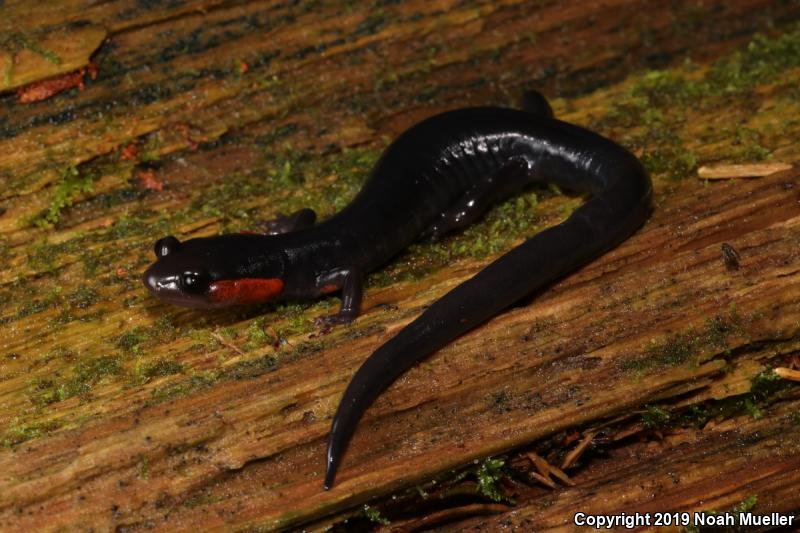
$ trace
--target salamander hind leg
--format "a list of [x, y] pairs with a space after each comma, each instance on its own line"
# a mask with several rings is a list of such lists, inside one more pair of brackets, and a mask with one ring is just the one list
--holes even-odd
[[510, 196], [532, 181], [532, 174], [528, 164], [523, 158], [516, 158], [510, 160], [501, 170], [494, 175], [486, 179], [467, 191], [431, 224], [423, 236], [436, 241], [449, 232], [468, 226], [480, 218], [493, 204]]
[[270, 235], [275, 235], [287, 233], [307, 228], [313, 226], [316, 220], [316, 212], [309, 208], [302, 208], [288, 215], [278, 214], [276, 218], [269, 220], [263, 221], [259, 224], [263, 229], [265, 234]]
[[523, 93], [522, 100], [522, 109], [526, 111], [550, 118], [553, 118], [554, 114], [550, 105], [544, 96], [540, 92], [533, 90], [527, 90]]

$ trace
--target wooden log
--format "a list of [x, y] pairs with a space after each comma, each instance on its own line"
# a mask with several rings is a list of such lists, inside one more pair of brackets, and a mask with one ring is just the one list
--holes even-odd
[[[567, 431], [591, 429], [660, 401], [676, 408], [749, 392], [752, 378], [770, 366], [789, 367], [798, 342], [798, 236], [797, 169], [755, 180], [703, 185], [688, 177], [698, 161], [797, 160], [794, 92], [800, 73], [791, 52], [796, 32], [758, 38], [739, 52], [730, 51], [760, 29], [786, 26], [799, 17], [797, 5], [750, 0], [674, 4], [639, 2], [425, 2], [387, 3], [376, 12], [346, 11], [336, 2], [307, 6], [280, 2], [170, 3], [168, 8], [147, 10], [138, 2], [64, 2], [43, 12], [41, 20], [62, 29], [80, 19], [105, 28], [111, 37], [95, 56], [101, 75], [84, 89], [23, 107], [10, 95], [0, 100], [0, 335], [0, 529], [142, 528], [210, 529], [323, 527], [393, 494], [483, 459]], [[437, 245], [420, 245], [372, 278], [363, 315], [355, 324], [319, 337], [311, 319], [335, 306], [335, 301], [208, 313], [172, 308], [147, 297], [138, 280], [154, 239], [170, 232], [185, 237], [253, 227], [254, 221], [307, 203], [329, 215], [351, 198], [385, 140], [424, 116], [452, 106], [511, 102], [532, 80], [552, 94], [576, 93], [623, 78], [633, 66], [682, 62], [687, 46], [705, 63], [640, 74], [588, 95], [554, 101], [559, 117], [596, 128], [636, 150], [655, 175], [655, 216], [638, 236], [522, 307], [511, 310], [419, 365], [381, 397], [359, 428], [333, 492], [320, 491], [324, 443], [332, 414], [349, 377], [368, 354], [437, 297], [529, 233], [561, 219], [581, 201], [537, 190], [505, 204], [464, 234]], [[6, 2], [20, 28], [43, 29], [15, 3]], [[723, 243], [737, 251], [739, 267], [731, 270], [720, 251]], [[483, 503], [468, 512], [503, 510]]]
[[[320, 490], [328, 418], [350, 374], [371, 349], [408, 320], [403, 312], [384, 317], [381, 332], [350, 341], [345, 335], [332, 339], [323, 353], [289, 354], [269, 372], [256, 378], [221, 383], [185, 398], [115, 416], [111, 403], [108, 413], [81, 427], [28, 443], [3, 456], [1, 466], [7, 481], [0, 499], [4, 525], [36, 529], [76, 521], [100, 528], [152, 524], [181, 528], [239, 526], [287, 527], [404, 487], [458, 466], [599, 418], [616, 416], [645, 403], [683, 395], [710, 386], [738, 354], [743, 358], [754, 346], [797, 338], [800, 313], [796, 260], [800, 210], [795, 171], [757, 180], [711, 188], [658, 209], [646, 229], [616, 250], [562, 282], [529, 305], [501, 315], [486, 326], [462, 338], [399, 380], [371, 409], [352, 442], [336, 487], [328, 493]], [[438, 281], [427, 279], [427, 289], [395, 303], [400, 309], [413, 310], [476, 270], [475, 264]], [[728, 240], [742, 252], [742, 268], [732, 274], [723, 264], [718, 245]], [[366, 309], [386, 298], [372, 294]], [[782, 351], [774, 346], [766, 358], [779, 357]], [[684, 305], [691, 295], [691, 313]]]

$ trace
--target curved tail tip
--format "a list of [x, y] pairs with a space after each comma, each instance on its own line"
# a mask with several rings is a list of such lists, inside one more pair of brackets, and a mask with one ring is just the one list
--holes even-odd
[[326, 469], [323, 487], [326, 490], [330, 490], [333, 486], [339, 462], [338, 454], [334, 451], [333, 436], [332, 432], [326, 456]]
[[323, 487], [326, 491], [331, 489], [333, 485], [336, 473], [336, 468], [331, 464], [333, 463], [328, 463], [328, 468], [327, 466]]

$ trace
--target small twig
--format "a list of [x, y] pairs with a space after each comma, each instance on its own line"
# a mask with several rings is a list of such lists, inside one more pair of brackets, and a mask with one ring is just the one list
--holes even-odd
[[217, 340], [223, 345], [231, 349], [240, 355], [245, 356], [245, 352], [231, 342], [225, 340], [219, 333], [215, 332], [211, 332], [211, 336]]
[[800, 381], [800, 371], [784, 367], [778, 367], [773, 369], [774, 371], [779, 377], [793, 381]]
[[555, 489], [555, 484], [550, 477], [552, 475], [559, 479], [565, 484], [573, 487], [575, 484], [563, 470], [551, 464], [534, 452], [530, 452], [526, 454], [531, 461], [533, 462], [540, 474], [530, 473], [532, 477]]
[[549, 465], [551, 473], [565, 484], [569, 486], [575, 486], [575, 482], [571, 480], [571, 479], [564, 471], [557, 467], [553, 465]]
[[413, 519], [406, 522], [396, 523], [379, 528], [378, 531], [385, 533], [390, 532], [395, 533], [415, 531], [424, 528], [432, 527], [439, 524], [443, 524], [471, 516], [499, 514], [508, 511], [511, 507], [501, 504], [470, 504], [464, 506], [442, 510], [425, 516], [419, 519]]
[[701, 166], [698, 170], [698, 176], [703, 179], [716, 180], [739, 178], [760, 177], [767, 176], [774, 173], [791, 169], [793, 166], [786, 163], [765, 163], [763, 164], [725, 164], [709, 166]]
[[555, 490], [557, 487], [556, 483], [551, 479], [535, 472], [528, 472], [528, 475], [550, 488]]
[[561, 469], [565, 470], [572, 466], [581, 456], [592, 441], [595, 435], [592, 431], [587, 433], [575, 449], [574, 449], [566, 455], [561, 465]]
[[530, 452], [526, 454], [535, 466], [541, 475], [549, 478], [550, 471], [548, 462], [539, 456], [534, 452]]

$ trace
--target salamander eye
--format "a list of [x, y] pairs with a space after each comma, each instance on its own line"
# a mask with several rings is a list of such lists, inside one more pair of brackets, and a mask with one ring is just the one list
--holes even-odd
[[155, 254], [157, 259], [165, 256], [175, 251], [180, 245], [180, 241], [173, 236], [168, 236], [158, 240], [155, 244], [154, 249]]
[[204, 272], [188, 271], [182, 274], [180, 278], [180, 285], [182, 290], [189, 293], [200, 294], [205, 293], [208, 288], [209, 282], [209, 278]]

